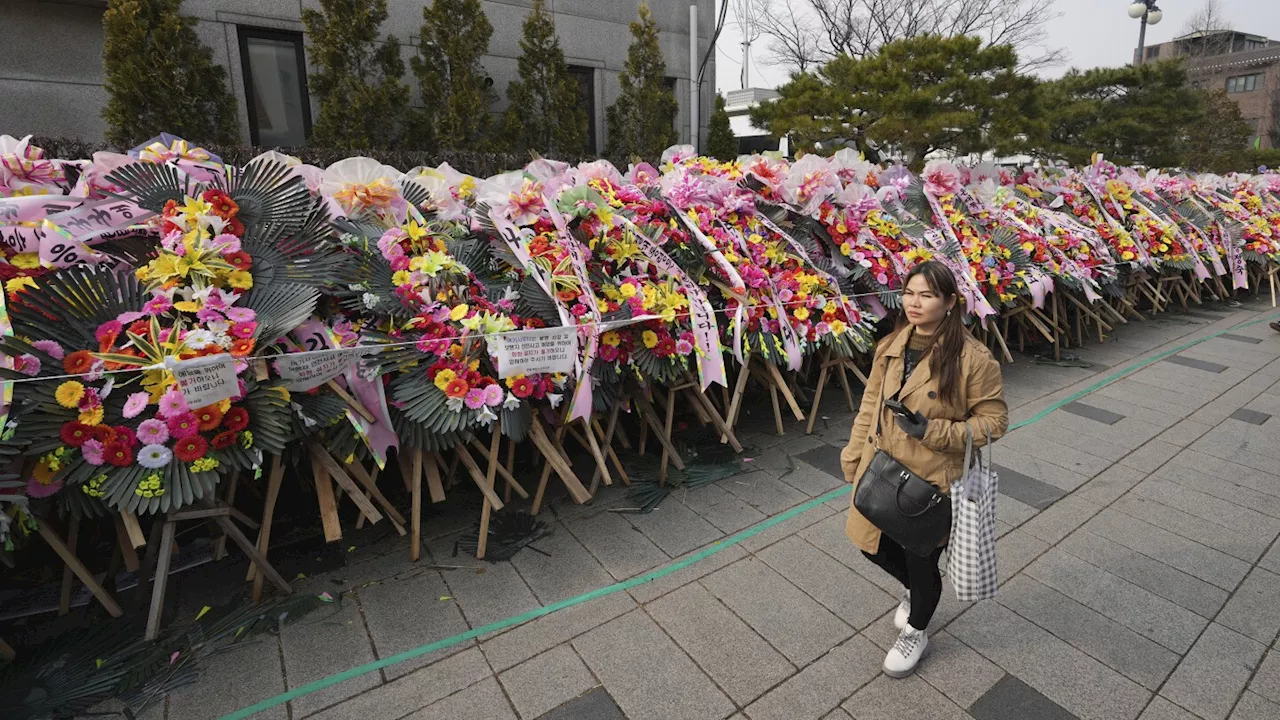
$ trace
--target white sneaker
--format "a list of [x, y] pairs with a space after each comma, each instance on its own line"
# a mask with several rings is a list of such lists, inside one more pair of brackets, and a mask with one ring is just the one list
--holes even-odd
[[900, 631], [904, 630], [907, 626], [910, 614], [910, 596], [909, 593], [899, 605], [895, 613], [893, 622], [896, 629]]
[[928, 639], [925, 631], [908, 626], [900, 634], [897, 640], [886, 656], [883, 665], [883, 670], [890, 678], [903, 678], [912, 674], [923, 657], [928, 646]]

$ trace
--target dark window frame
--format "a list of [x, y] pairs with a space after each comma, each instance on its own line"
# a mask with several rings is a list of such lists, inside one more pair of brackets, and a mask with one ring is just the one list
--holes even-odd
[[241, 66], [241, 75], [244, 86], [244, 101], [248, 116], [251, 142], [255, 146], [259, 146], [259, 135], [255, 105], [253, 101], [253, 81], [249, 56], [249, 39], [257, 39], [290, 42], [295, 45], [300, 83], [304, 141], [309, 141], [312, 131], [312, 122], [306, 63], [304, 34], [299, 32], [238, 25], [237, 32]]
[[582, 65], [567, 64], [568, 73], [578, 82], [578, 88], [586, 91], [585, 99], [588, 125], [587, 132], [587, 155], [593, 155], [599, 152], [597, 125], [597, 112], [595, 88], [597, 67]]
[[[1226, 81], [1226, 91], [1233, 94], [1257, 91], [1260, 81], [1265, 87], [1265, 75], [1258, 73], [1248, 74], [1228, 77]], [[1249, 80], [1253, 80], [1253, 87], [1245, 88]]]

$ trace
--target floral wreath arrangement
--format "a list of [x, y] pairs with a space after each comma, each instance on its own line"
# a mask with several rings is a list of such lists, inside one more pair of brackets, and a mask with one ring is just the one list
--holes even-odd
[[[251, 368], [255, 353], [312, 315], [322, 287], [341, 274], [341, 261], [328, 243], [327, 213], [312, 198], [302, 180], [274, 161], [259, 159], [240, 169], [225, 166], [208, 184], [197, 182], [174, 162], [139, 161], [122, 166], [107, 178], [123, 198], [153, 213], [147, 237], [105, 241], [94, 248], [106, 261], [56, 269], [37, 279], [22, 277], [5, 288], [14, 334], [0, 342], [0, 352], [13, 358], [19, 370], [4, 373], [15, 385], [9, 425], [34, 462], [27, 493], [33, 497], [58, 495], [81, 514], [99, 514], [103, 506], [134, 514], [164, 512], [210, 497], [223, 474], [260, 469], [263, 454], [283, 451], [289, 424], [289, 393], [278, 382], [260, 381]], [[221, 356], [231, 357], [237, 384], [219, 401], [190, 408], [173, 372], [181, 362]]]

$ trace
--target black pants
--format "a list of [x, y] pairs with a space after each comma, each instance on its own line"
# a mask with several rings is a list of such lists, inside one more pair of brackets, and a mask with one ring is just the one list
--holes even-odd
[[910, 593], [910, 626], [918, 630], [926, 629], [936, 610], [942, 594], [942, 579], [938, 564], [944, 548], [939, 548], [925, 558], [907, 550], [882, 533], [877, 554], [862, 553], [870, 560], [901, 582]]

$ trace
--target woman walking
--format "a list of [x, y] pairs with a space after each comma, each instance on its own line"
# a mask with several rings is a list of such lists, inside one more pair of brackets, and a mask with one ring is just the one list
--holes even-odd
[[[933, 260], [914, 268], [905, 279], [902, 301], [904, 313], [896, 330], [879, 344], [848, 445], [840, 454], [846, 480], [855, 484], [872, 480], [864, 475], [879, 451], [928, 484], [935, 501], [944, 501], [952, 483], [963, 478], [967, 424], [976, 447], [1007, 432], [1008, 419], [1000, 367], [988, 349], [964, 328], [956, 282], [949, 268]], [[907, 594], [893, 618], [900, 635], [884, 661], [884, 672], [894, 678], [911, 675], [929, 645], [925, 631], [941, 599], [942, 583], [938, 562], [947, 540], [945, 527], [935, 548], [923, 556], [891, 538], [862, 514], [855, 503], [850, 510], [846, 531], [853, 542], [867, 557], [903, 584]], [[943, 523], [949, 524], [949, 503], [936, 509], [948, 513]]]

